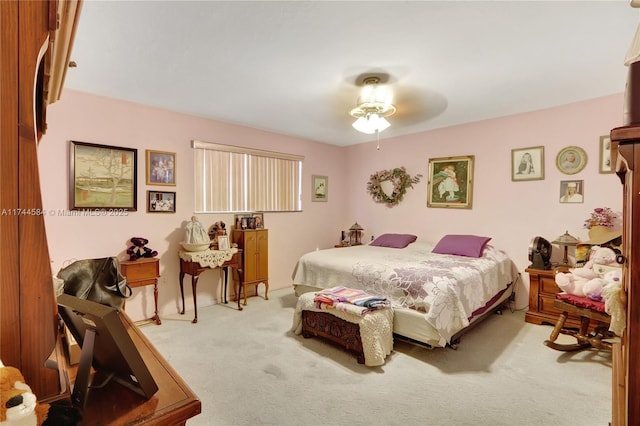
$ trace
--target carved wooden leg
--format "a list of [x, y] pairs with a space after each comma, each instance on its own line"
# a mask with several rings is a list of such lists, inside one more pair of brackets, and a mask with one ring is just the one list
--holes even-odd
[[197, 315], [197, 300], [196, 291], [197, 283], [199, 276], [200, 275], [192, 275], [192, 287], [194, 306], [194, 318], [191, 323], [196, 323], [198, 322]]
[[558, 319], [548, 341], [544, 341], [546, 345], [546, 342], [555, 342], [559, 336], [560, 333], [563, 327], [568, 316], [568, 312], [563, 312]]
[[183, 280], [185, 274], [181, 269], [179, 276], [179, 280], [181, 296], [182, 304], [182, 309], [180, 313], [180, 314], [184, 314], [185, 312], [185, 301], [184, 297]]
[[152, 318], [156, 323], [158, 325], [162, 324], [158, 313], [158, 288], [157, 279], [154, 283], [154, 294], [155, 314], [153, 318]]

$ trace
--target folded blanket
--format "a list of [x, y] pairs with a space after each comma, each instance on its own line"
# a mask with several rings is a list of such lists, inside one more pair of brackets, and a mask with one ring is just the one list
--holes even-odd
[[361, 316], [373, 310], [387, 308], [391, 307], [391, 302], [387, 299], [371, 295], [362, 290], [348, 288], [340, 286], [336, 286], [316, 293], [314, 301], [319, 309], [324, 309], [332, 307], [348, 313], [352, 313]]

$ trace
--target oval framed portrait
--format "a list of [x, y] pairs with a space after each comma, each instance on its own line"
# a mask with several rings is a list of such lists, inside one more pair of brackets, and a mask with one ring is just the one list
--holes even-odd
[[575, 146], [569, 146], [564, 148], [557, 154], [556, 161], [556, 166], [562, 173], [570, 175], [575, 174], [583, 170], [587, 163], [587, 154], [582, 148]]

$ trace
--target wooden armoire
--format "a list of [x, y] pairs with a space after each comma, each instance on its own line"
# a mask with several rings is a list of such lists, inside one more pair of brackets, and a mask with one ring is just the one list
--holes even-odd
[[40, 400], [54, 400], [69, 391], [64, 368], [54, 368], [62, 361], [58, 335], [57, 307], [53, 291], [51, 267], [46, 236], [37, 159], [37, 146], [46, 129], [46, 107], [60, 98], [60, 96], [81, 7], [81, 1], [0, 1], [0, 112], [0, 179], [2, 186], [0, 198], [0, 358], [4, 364], [20, 368], [26, 380]]
[[260, 283], [265, 285], [265, 299], [268, 299], [268, 291], [269, 287], [268, 280], [268, 229], [249, 229], [245, 230], [237, 229], [232, 230], [232, 242], [238, 244], [238, 248], [243, 249], [243, 276], [244, 298], [244, 304], [247, 305], [247, 298], [248, 286], [253, 286], [257, 295], [257, 287]]
[[617, 146], [616, 172], [622, 181], [623, 187], [623, 255], [625, 259], [623, 281], [627, 305], [626, 326], [619, 344], [614, 344], [613, 353], [612, 426], [633, 426], [640, 425], [640, 288], [634, 288], [640, 285], [640, 124], [614, 128], [610, 134], [613, 147]]

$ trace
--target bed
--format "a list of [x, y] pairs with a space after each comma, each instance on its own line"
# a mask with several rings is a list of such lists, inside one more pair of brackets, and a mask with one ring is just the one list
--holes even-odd
[[[339, 286], [361, 289], [371, 294], [391, 299], [394, 310], [394, 336], [430, 347], [442, 347], [455, 344], [463, 333], [483, 318], [505, 304], [513, 293], [513, 283], [518, 275], [515, 265], [505, 252], [488, 244], [490, 238], [474, 236], [453, 235], [444, 237], [436, 244], [416, 240], [415, 236], [406, 244], [364, 245], [315, 251], [303, 255], [296, 264], [292, 276], [294, 289], [297, 296], [309, 292]], [[394, 238], [408, 234], [384, 234]]]

